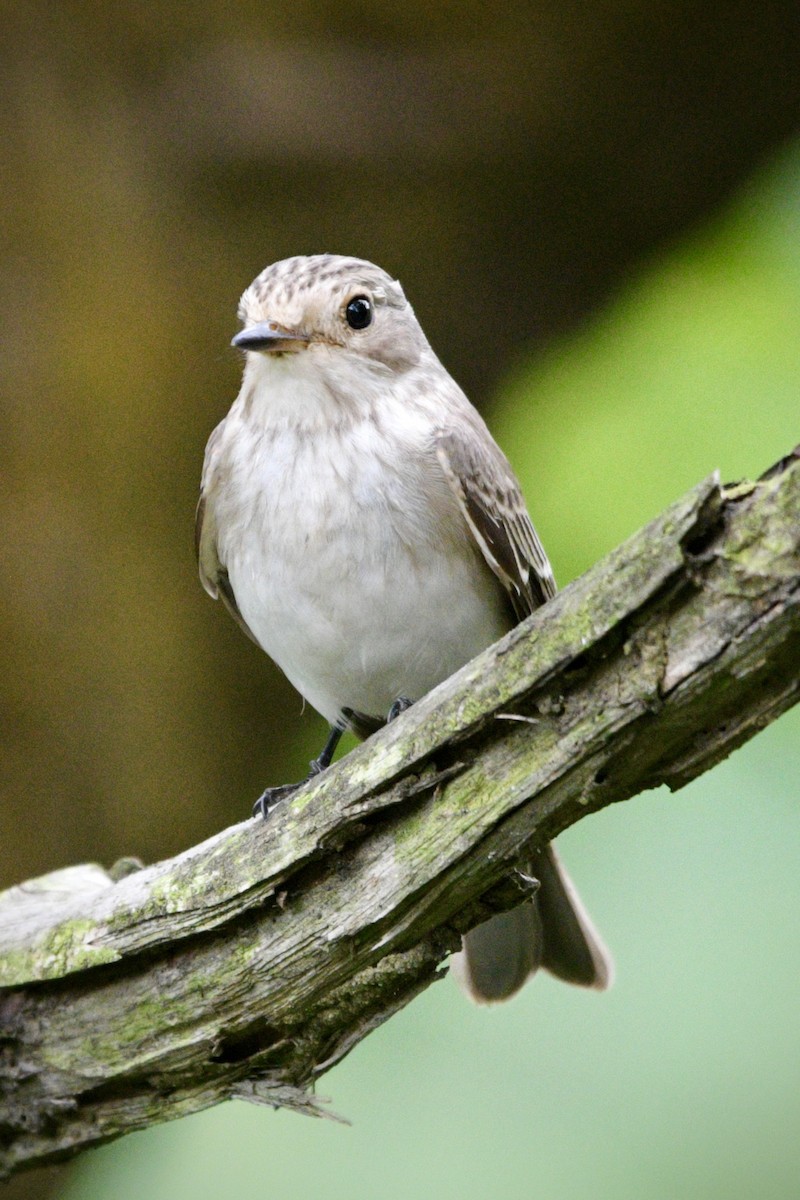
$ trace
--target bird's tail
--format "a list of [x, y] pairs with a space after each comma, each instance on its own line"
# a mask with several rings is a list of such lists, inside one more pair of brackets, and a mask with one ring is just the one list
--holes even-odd
[[479, 1003], [502, 1001], [513, 995], [540, 966], [569, 983], [604, 991], [613, 980], [613, 962], [552, 845], [547, 845], [536, 854], [530, 865], [532, 875], [540, 881], [540, 887], [532, 899], [511, 910], [498, 914], [469, 932], [463, 939], [463, 950], [454, 965], [459, 981], [471, 997]]

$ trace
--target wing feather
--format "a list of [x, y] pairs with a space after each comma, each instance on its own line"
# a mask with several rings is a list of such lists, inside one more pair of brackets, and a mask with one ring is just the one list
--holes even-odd
[[556, 586], [551, 567], [528, 513], [519, 484], [507, 460], [476, 413], [474, 419], [437, 431], [436, 451], [439, 462], [467, 523], [487, 563], [506, 591], [518, 620], [522, 620], [555, 594]]
[[213, 431], [207, 443], [195, 521], [195, 548], [198, 561], [200, 579], [205, 589], [212, 598], [221, 598], [225, 606], [243, 631], [255, 642], [257, 641], [241, 615], [225, 564], [221, 562], [218, 550], [216, 517], [214, 499], [217, 489], [222, 430], [225, 423], [224, 419]]

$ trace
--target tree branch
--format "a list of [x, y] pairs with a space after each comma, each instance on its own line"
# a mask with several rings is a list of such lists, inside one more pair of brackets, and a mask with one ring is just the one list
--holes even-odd
[[391, 725], [298, 792], [268, 823], [246, 821], [165, 863], [113, 876], [94, 866], [69, 868], [0, 895], [0, 1175], [62, 1157], [125, 1132], [236, 1097], [318, 1113], [312, 1083], [369, 1032], [434, 980], [464, 929], [521, 899], [526, 881], [512, 870], [524, 848], [547, 840], [588, 813], [663, 783], [675, 789], [709, 768], [798, 700], [800, 689], [800, 451], [795, 451], [757, 482], [723, 490], [712, 476]]

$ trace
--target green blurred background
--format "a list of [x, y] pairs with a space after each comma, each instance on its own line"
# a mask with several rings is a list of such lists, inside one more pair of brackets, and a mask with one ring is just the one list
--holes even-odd
[[[0, 887], [70, 862], [170, 855], [244, 815], [262, 786], [297, 776], [319, 744], [323, 726], [197, 583], [190, 536], [204, 441], [236, 393], [240, 363], [228, 347], [239, 293], [265, 263], [292, 253], [332, 250], [372, 257], [401, 278], [436, 349], [485, 414], [516, 467], [559, 580], [564, 584], [716, 466], [727, 480], [758, 473], [800, 440], [800, 13], [794, 3], [671, 3], [607, 0], [391, 7], [375, 3], [104, 5], [87, 2], [5, 7], [0, 78], [3, 120], [0, 465], [2, 596]], [[800, 953], [800, 714], [796, 710], [680, 795], [650, 794], [580, 823], [559, 844], [617, 959], [618, 983], [606, 996], [580, 994], [543, 977], [501, 1010], [474, 1011], [445, 980], [360, 1046], [320, 1087], [353, 1128], [231, 1104], [13, 1181], [9, 1200], [251, 1197], [394, 1198], [779, 1198], [800, 1196], [800, 1032], [796, 999]]]

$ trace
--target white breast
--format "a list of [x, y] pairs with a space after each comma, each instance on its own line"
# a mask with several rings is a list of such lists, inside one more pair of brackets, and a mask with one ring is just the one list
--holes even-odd
[[[240, 399], [227, 420], [222, 454], [224, 461], [215, 507], [220, 559], [225, 564], [240, 611], [255, 638], [305, 698], [332, 723], [344, 707], [383, 719], [397, 697], [416, 699], [505, 632], [509, 623], [501, 591], [476, 549], [432, 451], [432, 421], [423, 413], [411, 414], [401, 395], [390, 405], [383, 398], [379, 423], [369, 409], [349, 421], [315, 426], [276, 418], [275, 387], [269, 426]], [[284, 399], [288, 413], [313, 403], [307, 378], [299, 385], [303, 395], [288, 395], [297, 388], [288, 377]]]

